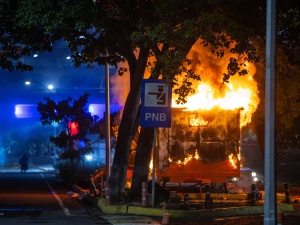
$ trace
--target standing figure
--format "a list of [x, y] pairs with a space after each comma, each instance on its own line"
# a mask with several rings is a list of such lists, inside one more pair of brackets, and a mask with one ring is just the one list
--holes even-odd
[[19, 163], [21, 166], [21, 173], [22, 173], [24, 172], [25, 174], [27, 169], [28, 171], [28, 160], [29, 160], [26, 154], [24, 153], [22, 157], [20, 158]]

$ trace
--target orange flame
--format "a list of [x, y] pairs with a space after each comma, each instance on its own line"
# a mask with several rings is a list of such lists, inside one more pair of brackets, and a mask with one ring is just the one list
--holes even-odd
[[172, 106], [179, 107], [183, 107], [187, 108], [192, 111], [195, 110], [209, 110], [217, 106], [221, 108], [226, 110], [228, 109], [232, 110], [241, 107], [248, 108], [248, 106], [251, 101], [250, 97], [252, 92], [246, 88], [240, 88], [242, 87], [235, 88], [231, 85], [228, 86], [230, 90], [226, 92], [225, 96], [222, 98], [220, 97], [214, 98], [215, 92], [212, 87], [207, 84], [200, 84], [198, 87], [198, 91], [195, 95], [187, 97], [187, 103], [181, 106], [177, 105]]
[[[193, 83], [193, 89], [195, 90], [195, 94], [187, 97], [187, 102], [182, 105], [175, 104], [176, 94], [172, 95], [174, 99], [171, 107], [180, 108], [185, 108], [190, 111], [201, 110], [210, 110], [216, 107], [226, 110], [233, 110], [238, 108], [242, 108], [240, 125], [242, 127], [251, 122], [252, 114], [256, 111], [259, 101], [257, 83], [253, 78], [256, 71], [255, 65], [245, 63], [245, 66], [248, 71], [248, 74], [244, 76], [232, 76], [228, 83], [223, 84], [223, 74], [227, 72], [227, 66], [230, 57], [237, 57], [228, 51], [226, 51], [224, 58], [219, 58], [212, 53], [208, 48], [201, 45], [199, 40], [193, 47], [187, 56], [187, 58], [193, 59], [193, 63], [190, 66], [194, 72], [201, 75], [201, 81]], [[180, 84], [181, 77], [178, 78]]]
[[237, 165], [234, 159], [233, 158], [233, 154], [230, 154], [228, 157], [229, 162], [230, 162], [234, 169], [238, 168], [237, 167]]
[[190, 125], [193, 126], [202, 126], [202, 127], [207, 125], [208, 123], [208, 121], [204, 120], [202, 116], [191, 115], [190, 118]]
[[[219, 90], [213, 90], [213, 88], [207, 84], [201, 84], [197, 87], [198, 91], [196, 94], [187, 97], [187, 101], [185, 104], [181, 105], [176, 104], [174, 100], [172, 106], [176, 108], [180, 107], [190, 111], [203, 110], [210, 110], [215, 107], [221, 108], [225, 110], [233, 110], [241, 107], [244, 109], [241, 113], [241, 126], [245, 126], [247, 123], [251, 122], [251, 116], [253, 112], [253, 109], [251, 109], [252, 101], [252, 96], [253, 94], [250, 88], [235, 87], [231, 84], [227, 85], [228, 89], [223, 97], [214, 97]], [[191, 124], [203, 126], [207, 125], [207, 121], [202, 120], [198, 118], [191, 117]]]
[[[257, 82], [253, 78], [256, 72], [256, 68], [254, 64], [244, 63], [249, 73], [244, 76], [240, 76], [236, 75], [231, 77], [228, 83], [223, 84], [223, 74], [227, 72], [228, 63], [231, 57], [241, 57], [234, 54], [228, 50], [224, 50], [225, 54], [222, 58], [217, 57], [215, 53], [212, 53], [209, 46], [204, 47], [201, 43], [200, 38], [194, 45], [186, 57], [193, 60], [191, 64], [185, 66], [191, 69], [202, 77], [199, 83], [193, 81], [193, 85], [192, 87], [196, 92], [196, 94], [187, 98], [187, 104], [183, 105], [177, 105], [173, 102], [173, 107], [182, 107], [187, 108], [190, 110], [209, 110], [216, 106], [226, 110], [240, 108], [244, 108], [241, 112], [241, 119], [240, 123], [242, 127], [251, 122], [252, 115], [256, 110], [260, 100], [258, 96]], [[113, 99], [114, 102], [118, 102], [120, 105], [124, 105], [129, 92], [129, 73], [127, 70], [121, 78], [117, 73], [111, 78], [111, 82], [114, 87], [112, 91]], [[147, 78], [150, 76], [151, 66], [144, 72], [144, 77]], [[181, 85], [181, 81], [184, 77], [177, 76], [178, 81], [178, 85]], [[127, 63], [123, 64], [119, 63], [119, 67], [125, 67], [128, 69]], [[154, 56], [149, 58], [149, 62], [152, 62], [156, 60]], [[139, 53], [138, 49], [135, 51], [136, 57]], [[177, 97], [174, 93], [172, 98], [177, 99]]]

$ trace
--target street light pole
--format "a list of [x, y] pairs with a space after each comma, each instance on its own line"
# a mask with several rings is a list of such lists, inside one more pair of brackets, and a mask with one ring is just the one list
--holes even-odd
[[276, 94], [275, 87], [275, 48], [276, 26], [275, 19], [276, 21], [276, 0], [267, 0], [266, 44], [266, 87], [265, 100], [266, 104], [265, 109], [265, 159], [265, 189], [264, 216], [264, 225], [275, 225], [276, 223], [277, 210], [276, 199], [276, 184], [275, 161], [275, 99], [276, 101], [275, 94]]
[[[53, 161], [55, 166], [56, 166], [57, 160], [57, 149], [55, 143], [54, 145], [54, 156], [53, 154], [54, 160]], [[57, 133], [57, 128], [59, 124], [55, 122], [52, 122], [52, 125], [54, 129], [54, 136], [56, 139]]]
[[[108, 182], [110, 175], [111, 170], [110, 167], [110, 87], [109, 68], [109, 64], [107, 59], [105, 66], [105, 105], [106, 109], [105, 112], [106, 136], [106, 179]], [[108, 58], [108, 54], [107, 52], [107, 56]]]

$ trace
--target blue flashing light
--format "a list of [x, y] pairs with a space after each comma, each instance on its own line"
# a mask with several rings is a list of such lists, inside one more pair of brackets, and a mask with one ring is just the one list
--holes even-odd
[[92, 161], [93, 160], [93, 156], [91, 155], [85, 155], [85, 159], [88, 161]]
[[36, 105], [28, 104], [16, 104], [15, 107], [15, 117], [18, 118], [30, 118], [34, 117], [34, 116], [36, 109]]

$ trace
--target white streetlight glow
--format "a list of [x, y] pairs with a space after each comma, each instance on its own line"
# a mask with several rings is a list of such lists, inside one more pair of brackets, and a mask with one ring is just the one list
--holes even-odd
[[[53, 88], [55, 87], [51, 84], [50, 84], [47, 86], [46, 86], [43, 84], [39, 82], [35, 81], [33, 82], [49, 90], [55, 89]], [[25, 85], [28, 86], [32, 85], [31, 84], [31, 82], [29, 81], [25, 81]]]

